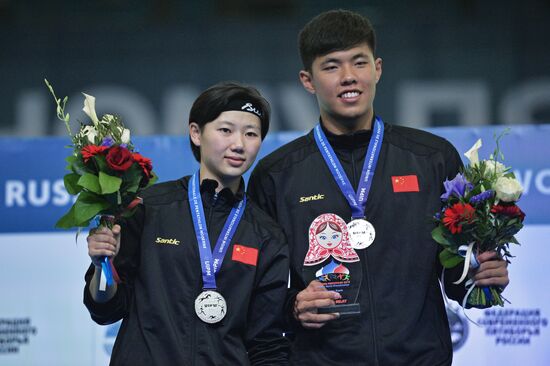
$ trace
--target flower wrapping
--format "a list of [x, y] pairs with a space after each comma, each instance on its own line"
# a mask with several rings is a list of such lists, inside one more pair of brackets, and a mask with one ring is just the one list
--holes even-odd
[[[499, 148], [499, 142], [503, 134], [496, 138], [496, 149], [489, 159], [479, 161], [478, 150], [483, 145], [480, 138], [465, 155], [469, 160], [469, 164], [451, 180], [446, 180], [443, 184], [445, 192], [441, 196], [443, 204], [441, 211], [434, 214], [435, 228], [432, 232], [432, 238], [443, 247], [439, 257], [444, 268], [452, 268], [459, 265], [463, 266], [462, 277], [454, 283], [461, 283], [466, 277], [469, 271], [477, 266], [476, 255], [486, 251], [496, 251], [500, 257], [509, 263], [512, 256], [509, 250], [509, 244], [519, 244], [514, 235], [522, 228], [525, 215], [516, 203], [520, 198], [523, 191], [522, 186], [508, 167], [498, 160], [505, 160]], [[472, 280], [467, 280], [466, 285], [468, 290], [462, 305], [466, 307], [484, 308], [495, 305], [503, 306], [502, 289], [498, 287], [479, 288], [475, 286]]]

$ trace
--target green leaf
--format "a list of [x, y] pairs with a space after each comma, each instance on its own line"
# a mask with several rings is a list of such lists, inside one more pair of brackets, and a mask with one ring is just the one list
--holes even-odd
[[93, 157], [93, 158], [97, 165], [98, 171], [108, 171], [109, 169], [109, 168], [107, 164], [105, 156], [101, 154], [98, 154]]
[[153, 172], [151, 172], [151, 177], [147, 185], [145, 186], [147, 187], [151, 186], [157, 182], [158, 178], [158, 176]]
[[431, 233], [432, 237], [437, 243], [448, 246], [452, 244], [444, 237], [444, 228], [440, 225], [433, 229]]
[[96, 175], [88, 173], [83, 174], [78, 181], [78, 184], [84, 188], [92, 192], [100, 194], [101, 193], [101, 189], [98, 177]]
[[70, 155], [66, 157], [65, 160], [67, 163], [71, 164], [77, 161], [77, 157], [74, 155]]
[[444, 268], [452, 268], [464, 261], [463, 257], [457, 254], [453, 253], [449, 250], [448, 249], [444, 249], [444, 250], [440, 252], [439, 257], [440, 261]]
[[135, 180], [131, 182], [128, 182], [127, 187], [126, 185], [125, 191], [129, 192], [136, 193], [139, 188], [140, 182], [139, 180]]
[[88, 227], [89, 225], [90, 219], [79, 222], [76, 218], [75, 215], [75, 205], [73, 205], [69, 211], [56, 222], [55, 227], [57, 228], [64, 229], [68, 229], [76, 227]]
[[99, 174], [99, 183], [101, 187], [101, 192], [104, 194], [108, 194], [113, 193], [119, 190], [122, 183], [122, 179], [118, 177], [112, 176], [111, 176], [100, 171]]
[[133, 164], [128, 170], [124, 172], [123, 181], [124, 179], [124, 187], [123, 191], [126, 191], [136, 193], [139, 188], [140, 182], [143, 176], [141, 168], [137, 164]]
[[75, 156], [71, 163], [70, 164], [70, 168], [67, 168], [70, 170], [80, 175], [83, 175], [87, 170], [85, 165], [82, 160], [78, 157]]
[[111, 206], [108, 202], [100, 196], [90, 192], [83, 191], [79, 195], [74, 205], [74, 214], [75, 222], [82, 223], [88, 221], [102, 211], [106, 209]]
[[[66, 164], [65, 169], [69, 171], [73, 171], [73, 165], [76, 161], [77, 157], [73, 155], [71, 155], [67, 157], [66, 156], [65, 161], [67, 162], [67, 166]], [[68, 146], [66, 147], [72, 148], [72, 146]]]
[[66, 189], [69, 194], [74, 195], [78, 194], [82, 189], [82, 188], [78, 183], [79, 180], [81, 176], [75, 173], [69, 173], [64, 176], [64, 185]]
[[73, 227], [77, 227], [78, 223], [76, 222], [74, 210], [74, 206], [73, 204], [68, 212], [57, 221], [55, 225], [56, 228], [65, 229], [69, 229]]

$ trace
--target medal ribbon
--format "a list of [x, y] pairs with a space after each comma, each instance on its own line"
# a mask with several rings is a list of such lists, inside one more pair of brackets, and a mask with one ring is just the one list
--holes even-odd
[[321, 127], [318, 123], [314, 130], [314, 137], [321, 154], [335, 180], [348, 202], [352, 212], [352, 219], [364, 218], [365, 207], [372, 183], [372, 180], [381, 149], [384, 132], [384, 124], [380, 118], [376, 117], [374, 123], [373, 133], [371, 137], [363, 166], [357, 192], [355, 192], [344, 170]]
[[199, 172], [197, 171], [190, 180], [190, 188], [188, 191], [188, 195], [191, 212], [200, 255], [203, 281], [203, 289], [216, 289], [216, 283], [215, 276], [222, 264], [230, 242], [242, 217], [246, 203], [246, 195], [237, 205], [233, 207], [228, 217], [212, 252], [201, 198], [199, 190]]

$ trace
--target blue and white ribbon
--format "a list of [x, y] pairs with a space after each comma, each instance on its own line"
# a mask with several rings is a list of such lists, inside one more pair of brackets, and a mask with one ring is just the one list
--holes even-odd
[[232, 209], [228, 217], [217, 241], [213, 251], [212, 252], [201, 198], [199, 190], [199, 170], [190, 178], [190, 187], [188, 190], [188, 195], [190, 208], [197, 240], [201, 264], [203, 283], [203, 289], [216, 289], [216, 281], [215, 276], [221, 266], [228, 248], [231, 240], [243, 215], [246, 204], [246, 196]]
[[380, 118], [376, 117], [374, 123], [373, 134], [371, 137], [363, 166], [357, 192], [354, 191], [350, 182], [343, 168], [322, 129], [319, 123], [314, 129], [314, 135], [317, 146], [338, 186], [348, 202], [352, 212], [352, 219], [365, 218], [365, 209], [366, 203], [371, 187], [375, 169], [377, 164], [384, 134], [384, 124]]

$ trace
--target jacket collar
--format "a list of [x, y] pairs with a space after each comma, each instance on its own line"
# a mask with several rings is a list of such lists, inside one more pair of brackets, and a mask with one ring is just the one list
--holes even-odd
[[[238, 190], [235, 194], [227, 187], [218, 192], [217, 198], [219, 202], [225, 203], [230, 206], [233, 206], [244, 198], [245, 190], [245, 186], [244, 181], [241, 176], [239, 187]], [[218, 186], [218, 182], [214, 180], [208, 179], [204, 179], [201, 183], [200, 188], [201, 196], [203, 197], [203, 201], [211, 202], [215, 194], [215, 190]]]
[[[333, 148], [348, 149], [352, 149], [361, 147], [368, 146], [370, 139], [372, 135], [372, 130], [361, 130], [347, 134], [342, 134], [338, 135], [331, 132], [326, 129], [323, 124], [320, 118], [320, 123], [321, 127], [327, 138], [329, 142]], [[374, 125], [374, 118], [373, 123]]]

